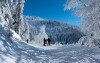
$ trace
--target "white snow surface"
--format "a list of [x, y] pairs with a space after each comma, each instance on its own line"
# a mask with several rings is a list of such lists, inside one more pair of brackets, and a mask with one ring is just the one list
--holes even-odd
[[[41, 46], [37, 44], [33, 43], [35, 44], [33, 45], [28, 44], [21, 40], [19, 40], [15, 38], [12, 37], [11, 39], [13, 40], [7, 39], [6, 35], [4, 35], [4, 30], [1, 31], [1, 30], [0, 31], [1, 35], [0, 36], [0, 63], [100, 63], [100, 49], [95, 48], [91, 48], [83, 46], [75, 45], [62, 45], [58, 44], [57, 46], [57, 44], [49, 46], [42, 46], [41, 44]], [[14, 35], [17, 33], [13, 33]], [[3, 29], [1, 27], [0, 29]], [[19, 35], [15, 36], [18, 37], [18, 36]]]
[[100, 63], [100, 49], [96, 48], [91, 48], [84, 46], [80, 46], [76, 44], [77, 45], [72, 44], [74, 45], [63, 45], [57, 44], [49, 46], [44, 46], [37, 44], [35, 44], [36, 42], [33, 44], [35, 45], [28, 44], [23, 41], [17, 38], [19, 38], [19, 37], [15, 32], [11, 31], [13, 33], [11, 34], [15, 36], [13, 37], [7, 37], [6, 32], [4, 28], [5, 27], [0, 26], [0, 63]]
[[12, 37], [17, 39], [20, 40], [21, 40], [21, 38], [15, 31], [11, 30], [12, 32]]

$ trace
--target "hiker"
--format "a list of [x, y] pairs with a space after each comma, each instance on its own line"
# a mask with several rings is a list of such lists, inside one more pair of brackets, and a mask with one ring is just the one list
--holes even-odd
[[91, 34], [91, 38], [93, 35], [94, 34]]
[[27, 38], [27, 42], [28, 44], [28, 40]]
[[43, 39], [44, 43], [43, 45], [45, 46], [46, 42], [46, 39], [45, 38]]
[[47, 40], [48, 42], [49, 47], [51, 43], [51, 39], [49, 37]]

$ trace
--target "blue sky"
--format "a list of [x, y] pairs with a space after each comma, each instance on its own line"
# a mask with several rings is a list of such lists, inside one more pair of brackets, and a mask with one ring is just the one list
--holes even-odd
[[75, 25], [79, 25], [80, 23], [80, 18], [76, 16], [75, 16], [71, 13], [73, 13], [73, 10], [68, 10], [64, 11], [64, 2], [65, 4], [66, 0], [24, 0], [26, 1], [25, 4], [24, 11], [24, 15], [33, 16], [39, 16], [43, 18], [55, 20], [62, 21], [60, 22], [65, 22]]

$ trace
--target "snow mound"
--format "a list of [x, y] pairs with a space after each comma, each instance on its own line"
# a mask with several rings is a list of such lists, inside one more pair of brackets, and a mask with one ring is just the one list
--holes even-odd
[[84, 36], [81, 38], [80, 39], [78, 42], [79, 43], [82, 45], [84, 45], [90, 47], [95, 47], [100, 48], [100, 39], [94, 37], [88, 36]]
[[20, 40], [21, 40], [21, 38], [15, 31], [11, 30], [12, 34], [12, 37], [17, 39]]

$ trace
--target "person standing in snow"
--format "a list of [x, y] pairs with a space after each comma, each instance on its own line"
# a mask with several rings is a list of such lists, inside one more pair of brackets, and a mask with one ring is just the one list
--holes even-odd
[[49, 37], [47, 40], [48, 42], [49, 47], [51, 43], [51, 39]]
[[28, 40], [27, 38], [27, 42], [28, 44]]
[[46, 39], [45, 38], [43, 39], [44, 43], [43, 45], [45, 46], [46, 42]]

